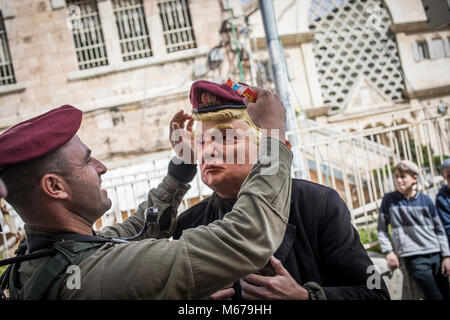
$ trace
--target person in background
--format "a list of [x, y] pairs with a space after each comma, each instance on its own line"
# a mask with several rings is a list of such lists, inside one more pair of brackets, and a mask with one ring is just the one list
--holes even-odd
[[[394, 167], [394, 179], [396, 191], [385, 194], [383, 198], [379, 214], [378, 225], [378, 237], [382, 251], [386, 256], [388, 267], [392, 270], [400, 266], [399, 258], [401, 258], [409, 274], [415, 281], [427, 300], [440, 300], [449, 298], [449, 283], [446, 278], [450, 273], [450, 253], [447, 238], [441, 221], [434, 205], [429, 197], [416, 190], [419, 170], [416, 164], [408, 160], [402, 160]], [[393, 245], [389, 239], [388, 228], [391, 224]]]
[[447, 158], [442, 165], [442, 175], [446, 183], [440, 189], [436, 197], [436, 208], [442, 222], [447, 235], [447, 238], [450, 244], [450, 158]]

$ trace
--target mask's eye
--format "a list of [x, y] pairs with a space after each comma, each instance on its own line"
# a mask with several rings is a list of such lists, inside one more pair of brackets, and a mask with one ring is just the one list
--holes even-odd
[[224, 135], [222, 136], [223, 140], [223, 143], [228, 145], [233, 144], [237, 141], [237, 137], [234, 135]]

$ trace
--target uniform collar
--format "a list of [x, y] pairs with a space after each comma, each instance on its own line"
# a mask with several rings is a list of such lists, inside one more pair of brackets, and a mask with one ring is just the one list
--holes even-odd
[[24, 229], [26, 233], [26, 239], [28, 251], [31, 252], [45, 248], [50, 248], [55, 242], [64, 241], [76, 241], [87, 242], [91, 241], [93, 242], [101, 240], [109, 241], [107, 239], [97, 236], [95, 232], [93, 231], [94, 236], [63, 232], [42, 228], [33, 227], [25, 224]]

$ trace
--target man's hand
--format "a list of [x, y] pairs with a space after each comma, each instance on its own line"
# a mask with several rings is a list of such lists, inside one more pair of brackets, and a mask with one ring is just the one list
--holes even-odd
[[211, 295], [210, 298], [212, 300], [231, 300], [232, 296], [235, 294], [235, 290], [232, 288], [233, 284], [230, 284], [223, 289]]
[[270, 261], [276, 273], [276, 275], [272, 277], [261, 276], [256, 274], [252, 274], [240, 280], [240, 282], [242, 289], [242, 296], [244, 299], [255, 300], [265, 299], [270, 300], [309, 300], [309, 294], [307, 290], [302, 287], [293, 279], [289, 273], [283, 266], [279, 260], [272, 256]]
[[391, 270], [395, 270], [393, 269], [399, 268], [399, 262], [398, 258], [394, 252], [393, 251], [386, 255], [386, 257], [388, 268]]
[[[169, 134], [170, 141], [176, 153], [178, 158], [183, 160], [184, 163], [189, 164], [195, 164], [194, 141], [192, 129], [194, 123], [194, 119], [188, 114], [183, 112], [185, 111], [181, 110], [175, 114], [170, 123], [170, 136]], [[185, 121], [188, 121], [186, 127], [185, 126]]]
[[[250, 87], [257, 95], [257, 100], [253, 103], [246, 98], [244, 98], [244, 102], [247, 106], [247, 111], [251, 119], [259, 128], [268, 130], [266, 135], [276, 137], [283, 142], [285, 142], [286, 120], [286, 112], [277, 94], [268, 90], [257, 87]], [[279, 130], [279, 134], [278, 137], [271, 134], [271, 129]]]
[[441, 270], [442, 274], [446, 277], [450, 276], [450, 257], [444, 257], [441, 264]]
[[7, 193], [7, 190], [5, 185], [3, 181], [0, 178], [0, 198], [2, 198], [6, 197]]

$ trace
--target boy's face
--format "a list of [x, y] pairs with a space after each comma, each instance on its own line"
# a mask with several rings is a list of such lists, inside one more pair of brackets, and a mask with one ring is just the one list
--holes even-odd
[[412, 175], [408, 173], [404, 172], [402, 173], [398, 170], [396, 170], [394, 174], [394, 180], [397, 191], [404, 195], [408, 195], [411, 192], [413, 185], [417, 183], [418, 176], [416, 175]]
[[443, 176], [447, 183], [447, 186], [450, 190], [450, 167], [446, 167], [443, 172]]
[[417, 175], [412, 175], [406, 172], [401, 173], [399, 170], [395, 170], [394, 177], [395, 186], [398, 192], [399, 192], [404, 195], [408, 195], [411, 191], [412, 190], [412, 186], [417, 183]]

